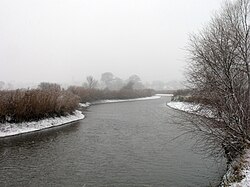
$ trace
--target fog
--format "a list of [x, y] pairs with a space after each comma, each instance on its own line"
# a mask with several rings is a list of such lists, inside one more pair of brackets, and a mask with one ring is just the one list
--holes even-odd
[[111, 72], [124, 80], [134, 73], [144, 81], [150, 82], [156, 80], [167, 81], [184, 80], [183, 71], [186, 64], [186, 51], [184, 50], [187, 45], [189, 33], [197, 32], [207, 23], [211, 16], [221, 5], [222, 0], [105, 0], [0, 0], [0, 80], [7, 82], [24, 82], [28, 83], [46, 81], [64, 83], [68, 83], [85, 81], [86, 76], [91, 75], [99, 80], [103, 72]]

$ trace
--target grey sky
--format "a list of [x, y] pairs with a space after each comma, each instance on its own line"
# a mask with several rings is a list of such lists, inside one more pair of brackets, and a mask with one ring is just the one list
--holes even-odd
[[183, 48], [187, 45], [188, 33], [197, 32], [210, 18], [214, 11], [220, 8], [222, 0], [0, 0], [0, 80], [7, 81], [40, 82], [40, 81], [67, 82], [84, 80], [87, 75], [92, 75], [99, 79], [102, 72], [109, 71], [124, 79], [133, 74], [137, 74], [145, 81], [159, 80], [166, 81], [177, 79], [182, 79], [182, 71], [185, 64], [185, 52]]

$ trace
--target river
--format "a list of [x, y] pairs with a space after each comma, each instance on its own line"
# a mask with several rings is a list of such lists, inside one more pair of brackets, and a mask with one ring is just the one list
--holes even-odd
[[51, 129], [19, 136], [1, 139], [0, 142], [0, 186], [62, 186], [97, 187], [101, 186], [122, 187], [165, 187], [208, 186], [217, 184], [225, 171], [225, 166], [224, 162], [219, 162], [210, 157], [205, 158], [204, 155], [197, 153], [191, 149], [195, 141], [186, 137], [174, 138], [182, 133], [175, 122], [171, 118], [182, 115], [167, 107], [166, 103], [171, 98], [167, 97], [160, 98], [162, 99], [95, 105], [90, 107], [86, 112], [86, 119], [78, 122]]

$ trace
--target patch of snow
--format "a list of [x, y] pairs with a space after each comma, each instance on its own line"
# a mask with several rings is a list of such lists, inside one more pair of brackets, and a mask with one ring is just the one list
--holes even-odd
[[85, 103], [79, 103], [79, 106], [85, 108], [89, 107], [91, 104], [92, 103], [87, 102]]
[[196, 111], [200, 108], [198, 104], [196, 104], [185, 102], [171, 102], [167, 103], [167, 105], [168, 106], [175, 109], [187, 112], [192, 112]]
[[173, 97], [175, 95], [171, 94], [156, 94], [156, 96], [167, 97]]
[[36, 131], [43, 129], [50, 128], [50, 127], [59, 126], [68, 123], [84, 119], [85, 116], [79, 111], [77, 110], [73, 113], [75, 114], [70, 115], [52, 118], [49, 118], [37, 121], [30, 122], [16, 123], [0, 123], [0, 137], [12, 136], [13, 135], [21, 134], [29, 132]]
[[[224, 175], [222, 184], [220, 185], [223, 187], [250, 187], [250, 149], [248, 149], [244, 152], [246, 153], [241, 157], [237, 159], [230, 165], [228, 170], [226, 174]], [[240, 172], [236, 175], [242, 176], [244, 178], [239, 182], [232, 182], [233, 179], [234, 181], [235, 176], [235, 172]], [[237, 169], [241, 171], [234, 171], [234, 168], [239, 168]], [[240, 166], [241, 168], [238, 167]]]
[[214, 118], [215, 117], [212, 110], [208, 109], [207, 109], [203, 107], [199, 104], [192, 103], [186, 102], [176, 102], [170, 101], [172, 102], [167, 103], [167, 107], [168, 106], [174, 109], [190, 113], [203, 116], [210, 118]]
[[146, 97], [141, 98], [129, 99], [122, 99], [106, 100], [102, 100], [93, 102], [92, 104], [98, 104], [113, 103], [125, 102], [140, 101], [147, 100], [158, 99], [162, 97], [158, 96], [154, 95], [156, 96]]

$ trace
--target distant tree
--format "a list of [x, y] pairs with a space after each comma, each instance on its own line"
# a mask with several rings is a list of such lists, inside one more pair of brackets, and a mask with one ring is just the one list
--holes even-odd
[[124, 81], [120, 78], [119, 77], [115, 77], [110, 83], [109, 85], [109, 89], [112, 90], [117, 90], [121, 89], [124, 85]]
[[141, 78], [137, 75], [133, 75], [128, 78], [128, 82], [133, 82], [134, 83], [133, 87], [136, 89], [143, 89], [144, 87], [144, 86], [141, 81]]
[[61, 86], [60, 85], [56, 83], [42, 82], [38, 85], [38, 87], [39, 89], [44, 90], [59, 91], [61, 91]]
[[8, 83], [7, 84], [7, 88], [8, 90], [12, 90], [14, 88], [13, 85], [14, 84]]
[[163, 90], [165, 85], [165, 83], [161, 81], [154, 81], [153, 80], [152, 85], [151, 87], [156, 90]]
[[141, 78], [137, 75], [131, 75], [128, 79], [128, 81], [131, 81], [135, 83], [140, 82], [141, 82]]
[[105, 86], [108, 87], [110, 86], [112, 81], [113, 81], [114, 77], [114, 75], [110, 72], [106, 72], [102, 74], [101, 77], [101, 81], [104, 82]]
[[87, 76], [86, 81], [87, 79], [87, 88], [92, 89], [96, 88], [98, 83], [99, 82], [92, 77], [94, 76]]
[[133, 90], [134, 84], [136, 84], [132, 81], [129, 81], [124, 87], [123, 86], [121, 90]]
[[5, 82], [1, 81], [0, 82], [0, 90], [2, 90], [4, 88]]

